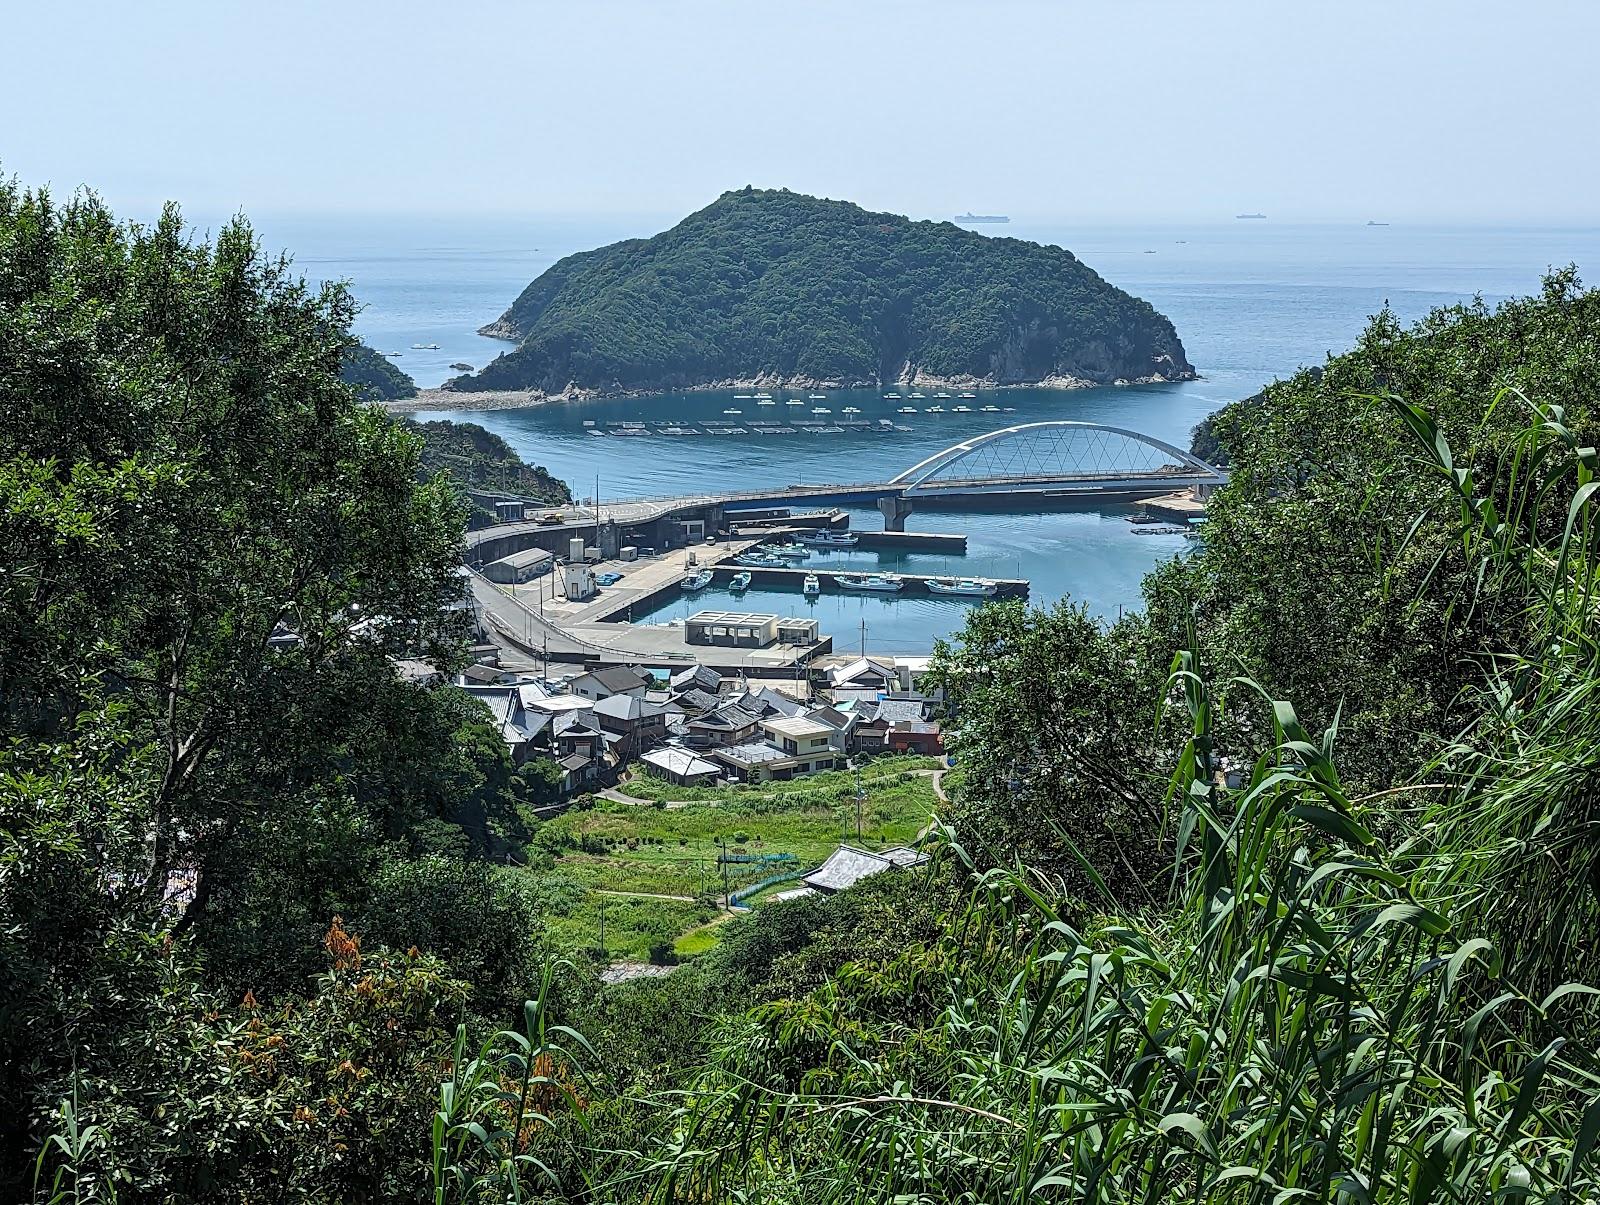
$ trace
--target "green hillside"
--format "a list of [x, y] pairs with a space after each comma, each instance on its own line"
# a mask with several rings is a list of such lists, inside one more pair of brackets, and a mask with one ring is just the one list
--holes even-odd
[[346, 383], [358, 386], [363, 401], [387, 401], [412, 397], [417, 394], [417, 388], [412, 378], [393, 365], [391, 361], [373, 348], [361, 343], [356, 343], [347, 349], [342, 357], [340, 375]]
[[463, 390], [496, 389], [646, 391], [738, 380], [807, 383], [873, 383], [905, 378], [953, 383], [1029, 383], [1057, 379], [1091, 383], [1192, 377], [1193, 372], [1171, 323], [1148, 304], [1114, 287], [1063, 248], [981, 235], [947, 223], [922, 222], [782, 190], [747, 189], [728, 193], [664, 233], [566, 257], [529, 285], [505, 314], [482, 333], [518, 341], [517, 349], [447, 386]]

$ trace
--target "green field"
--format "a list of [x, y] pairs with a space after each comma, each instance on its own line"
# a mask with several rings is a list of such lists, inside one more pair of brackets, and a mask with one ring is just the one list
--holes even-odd
[[575, 948], [597, 945], [601, 891], [685, 897], [681, 899], [606, 898], [606, 950], [613, 956], [644, 957], [651, 945], [697, 930], [677, 947], [679, 956], [690, 956], [714, 945], [715, 929], [698, 929], [715, 915], [708, 898], [721, 896], [725, 883], [717, 859], [721, 851], [770, 861], [729, 866], [726, 887], [733, 891], [773, 874], [814, 869], [843, 841], [870, 849], [914, 841], [938, 808], [929, 773], [934, 759], [910, 757], [879, 760], [861, 771], [860, 839], [857, 835], [856, 778], [853, 772], [831, 772], [789, 782], [735, 787], [684, 789], [650, 778], [634, 778], [620, 788], [626, 794], [658, 801], [653, 805], [636, 805], [598, 799], [544, 823], [539, 843], [556, 854], [555, 870], [571, 902], [550, 923], [556, 943]]

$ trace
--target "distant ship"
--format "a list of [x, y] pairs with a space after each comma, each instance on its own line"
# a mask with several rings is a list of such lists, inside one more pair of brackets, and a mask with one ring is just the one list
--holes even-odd
[[965, 223], [1004, 224], [1009, 223], [1010, 219], [1007, 215], [976, 214], [969, 212], [956, 216], [953, 220], [958, 223]]
[[1365, 224], [1369, 227], [1385, 227], [1389, 226], [1389, 222], [1382, 222], [1374, 220], [1368, 220]]
[[1236, 215], [1236, 220], [1266, 220], [1266, 215], [1258, 212], [1256, 213], [1242, 213]]

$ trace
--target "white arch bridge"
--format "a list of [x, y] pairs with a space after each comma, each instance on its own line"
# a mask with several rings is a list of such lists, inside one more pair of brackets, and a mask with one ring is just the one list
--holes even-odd
[[955, 443], [883, 483], [808, 485], [722, 496], [721, 501], [730, 509], [801, 498], [817, 502], [877, 502], [889, 530], [901, 530], [916, 501], [1032, 494], [1064, 501], [1110, 495], [1133, 500], [1195, 487], [1204, 493], [1226, 482], [1227, 473], [1171, 443], [1131, 429], [1083, 421], [1059, 420], [1013, 425]]
[[[1227, 481], [1227, 473], [1170, 443], [1134, 430], [1089, 422], [1060, 420], [1013, 425], [953, 444], [887, 481], [819, 483], [685, 496], [621, 500], [603, 505], [598, 516], [593, 508], [568, 507], [559, 512], [545, 511], [546, 518], [497, 525], [466, 533], [470, 558], [487, 561], [536, 544], [561, 550], [570, 536], [596, 530], [597, 519], [619, 528], [642, 531], [659, 521], [697, 517], [720, 523], [718, 516], [803, 502], [821, 505], [877, 505], [889, 531], [904, 531], [905, 519], [920, 499], [930, 504], [980, 498], [1033, 497], [1042, 506], [1100, 499], [1136, 500], [1196, 487], [1203, 494]], [[547, 522], [552, 513], [560, 513], [561, 523]]]

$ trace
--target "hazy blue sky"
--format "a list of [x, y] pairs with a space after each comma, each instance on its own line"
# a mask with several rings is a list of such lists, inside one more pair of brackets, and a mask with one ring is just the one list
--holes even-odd
[[199, 212], [683, 212], [743, 183], [789, 187], [927, 217], [974, 209], [1098, 219], [1211, 219], [1260, 208], [1277, 220], [1356, 219], [1593, 222], [1600, 214], [1593, 59], [1600, 44], [1600, 3], [1361, 0], [1010, 2], [921, 0], [568, 0], [564, 3], [92, 2], [8, 5], [0, 89], [0, 170], [63, 190], [88, 182], [119, 207], [140, 210], [168, 196]]

